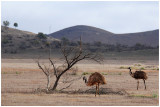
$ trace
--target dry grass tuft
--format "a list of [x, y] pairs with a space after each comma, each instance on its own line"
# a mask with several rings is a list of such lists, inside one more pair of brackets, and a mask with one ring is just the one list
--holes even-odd
[[158, 98], [158, 94], [146, 95], [142, 95], [136, 94], [138, 95], [129, 95], [129, 97], [136, 97], [149, 98]]

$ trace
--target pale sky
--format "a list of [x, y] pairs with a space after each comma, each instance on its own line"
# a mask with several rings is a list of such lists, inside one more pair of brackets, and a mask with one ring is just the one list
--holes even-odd
[[10, 23], [10, 27], [13, 27], [13, 23], [16, 22], [18, 23], [18, 29], [19, 29], [36, 33], [41, 32], [48, 34], [69, 27], [77, 25], [87, 25], [96, 27], [115, 33], [129, 33], [146, 31], [151, 30], [159, 29], [159, 2], [157, 1], [148, 1], [144, 2], [136, 1], [135, 2], [131, 1], [118, 1], [120, 2], [115, 1], [109, 2], [111, 1], [27, 1], [29, 2], [21, 1], [15, 1], [17, 2], [9, 1], [2, 1], [1, 4], [1, 23], [7, 19]]

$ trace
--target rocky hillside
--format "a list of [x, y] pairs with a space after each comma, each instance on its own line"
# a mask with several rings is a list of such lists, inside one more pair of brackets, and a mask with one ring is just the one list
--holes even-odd
[[99, 41], [103, 43], [110, 44], [120, 44], [125, 45], [132, 46], [138, 43], [150, 46], [158, 46], [159, 44], [159, 30], [148, 31], [144, 32], [133, 33], [121, 34], [116, 34], [106, 31], [105, 30], [94, 27], [81, 25], [77, 25], [79, 26], [75, 26], [63, 29], [59, 31], [52, 33], [47, 36], [50, 36], [59, 39], [63, 38], [64, 37], [72, 41], [79, 41], [79, 37], [82, 36], [82, 38], [83, 42], [90, 43], [92, 43], [96, 41]]
[[41, 49], [45, 48], [48, 42], [57, 41], [57, 40], [51, 37], [47, 37], [46, 39], [41, 39], [37, 37], [37, 34], [31, 32], [25, 31], [20, 30], [12, 28], [8, 28], [1, 26], [1, 41], [2, 49], [2, 53], [13, 53], [11, 54], [17, 53], [24, 50], [31, 49], [31, 50], [36, 49]]

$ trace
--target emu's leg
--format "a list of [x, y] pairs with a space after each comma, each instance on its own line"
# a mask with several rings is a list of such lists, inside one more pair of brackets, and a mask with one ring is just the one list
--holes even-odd
[[98, 93], [100, 96], [99, 89], [99, 82], [98, 85]]
[[96, 92], [95, 96], [96, 98], [97, 90], [97, 84], [96, 86]]
[[143, 79], [145, 87], [145, 91], [146, 89], [146, 87], [145, 80]]
[[137, 80], [137, 89], [138, 91], [139, 84], [139, 80]]

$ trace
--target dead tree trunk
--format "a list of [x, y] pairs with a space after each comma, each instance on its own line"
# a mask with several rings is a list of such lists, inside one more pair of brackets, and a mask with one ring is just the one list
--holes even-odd
[[49, 91], [50, 85], [50, 75], [48, 75], [47, 78], [47, 91]]
[[56, 90], [57, 86], [58, 86], [58, 82], [60, 78], [60, 77], [61, 76], [57, 77], [53, 87], [52, 90]]
[[52, 73], [51, 70], [44, 65], [44, 69], [40, 64], [38, 60], [37, 63], [39, 67], [43, 72], [46, 76], [47, 80], [47, 88], [46, 86], [47, 91], [49, 91], [50, 85], [50, 78]]

